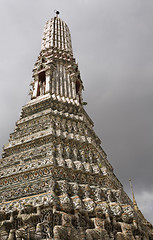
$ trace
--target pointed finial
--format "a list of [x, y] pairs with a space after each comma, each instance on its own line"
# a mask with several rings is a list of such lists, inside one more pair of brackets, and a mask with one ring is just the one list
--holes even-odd
[[54, 10], [55, 14], [56, 12], [56, 16], [57, 18], [60, 13], [58, 10]]
[[133, 202], [135, 210], [138, 210], [138, 208], [135, 197], [132, 183], [131, 179], [129, 179], [131, 189], [133, 198]]

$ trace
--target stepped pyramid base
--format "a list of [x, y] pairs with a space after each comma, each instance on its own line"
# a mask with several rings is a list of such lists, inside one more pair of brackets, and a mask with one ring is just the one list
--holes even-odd
[[[100, 191], [102, 190], [109, 191], [105, 189], [95, 188], [92, 186], [69, 183], [68, 185], [66, 181], [57, 181], [51, 180], [51, 190], [45, 193], [18, 199], [3, 203], [3, 209], [0, 213], [1, 221], [0, 229], [8, 227], [9, 228], [11, 223], [14, 228], [12, 228], [9, 233], [5, 230], [0, 232], [1, 239], [41, 239], [63, 240], [76, 239], [80, 240], [101, 239], [124, 240], [139, 239], [153, 239], [152, 231], [152, 227], [142, 216], [140, 212], [134, 210], [134, 208], [130, 205], [117, 202], [113, 202], [105, 201], [104, 198], [100, 197]], [[67, 188], [68, 193], [63, 193], [62, 195], [58, 195], [57, 188]], [[92, 198], [88, 195], [92, 193]], [[9, 213], [13, 211], [13, 215]]]

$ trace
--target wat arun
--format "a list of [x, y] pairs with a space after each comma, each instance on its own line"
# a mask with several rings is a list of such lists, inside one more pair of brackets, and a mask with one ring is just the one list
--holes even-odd
[[130, 199], [124, 190], [122, 185], [113, 172], [113, 168], [109, 162], [106, 154], [101, 145], [101, 141], [93, 130], [94, 124], [84, 109], [84, 103], [82, 97], [82, 92], [84, 88], [79, 69], [73, 54], [70, 31], [66, 23], [60, 19], [58, 10], [56, 16], [48, 21], [45, 25], [40, 52], [33, 69], [33, 78], [30, 92], [31, 100], [22, 107], [20, 118], [17, 122], [13, 133], [10, 134], [9, 142], [3, 146], [2, 159], [0, 159], [0, 240], [110, 240], [148, 240], [153, 239], [153, 227], [144, 217], [138, 207], [133, 194], [133, 200]]

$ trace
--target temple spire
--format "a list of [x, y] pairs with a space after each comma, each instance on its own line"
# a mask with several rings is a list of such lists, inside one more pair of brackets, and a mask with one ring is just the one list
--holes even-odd
[[55, 10], [56, 16], [46, 22], [43, 35], [41, 49], [40, 53], [33, 69], [33, 80], [31, 84], [32, 88], [30, 92], [32, 100], [39, 97], [41, 98], [46, 97], [50, 95], [54, 100], [57, 99], [60, 101], [69, 103], [77, 105], [82, 105], [82, 95], [83, 85], [78, 67], [74, 58], [73, 55], [70, 31], [66, 23], [57, 16], [61, 13], [57, 10]]
[[133, 201], [134, 208], [137, 212], [139, 210], [137, 204], [135, 197], [133, 188], [132, 181], [130, 178], [129, 180], [132, 193]]
[[116, 176], [98, 137], [93, 129], [94, 124], [83, 107], [82, 96], [83, 84], [78, 65], [73, 57], [70, 32], [67, 25], [59, 17], [53, 16], [45, 25], [42, 43], [42, 47], [33, 69], [33, 76], [31, 94], [31, 100], [23, 106], [20, 117], [15, 126], [14, 132], [10, 134], [10, 138], [8, 143], [4, 145], [2, 159], [0, 159], [0, 240], [5, 239], [31, 240], [34, 239], [51, 240], [75, 239], [73, 240], [106, 239], [108, 240], [113, 239], [137, 239], [153, 240], [153, 227], [143, 216], [136, 203], [132, 184], [130, 179], [133, 198], [133, 203], [124, 190], [122, 185]]

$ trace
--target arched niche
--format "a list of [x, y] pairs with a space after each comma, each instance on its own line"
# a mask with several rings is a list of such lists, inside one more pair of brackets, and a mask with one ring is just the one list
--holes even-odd
[[37, 92], [37, 96], [40, 96], [45, 94], [46, 84], [46, 76], [45, 71], [43, 71], [39, 73], [38, 76], [38, 85]]

